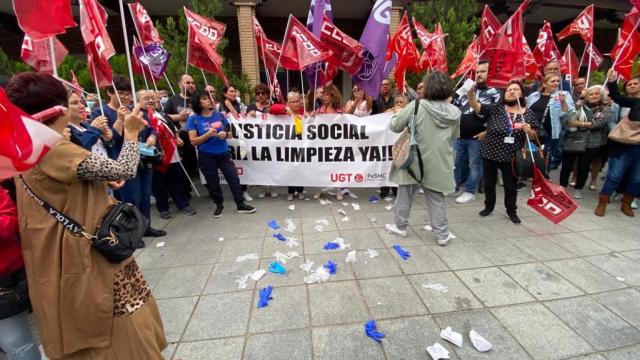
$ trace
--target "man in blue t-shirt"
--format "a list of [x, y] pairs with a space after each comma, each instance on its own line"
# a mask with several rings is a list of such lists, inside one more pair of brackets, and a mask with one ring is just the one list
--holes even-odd
[[213, 111], [213, 102], [206, 91], [197, 90], [191, 97], [191, 105], [193, 112], [189, 117], [186, 127], [192, 144], [197, 147], [199, 166], [206, 180], [210, 197], [216, 205], [213, 216], [217, 218], [223, 215], [223, 197], [218, 170], [223, 174], [233, 195], [237, 208], [238, 213], [252, 213], [256, 211], [255, 207], [245, 204], [242, 190], [236, 168], [231, 158], [226, 138], [231, 138], [230, 124], [222, 113]]

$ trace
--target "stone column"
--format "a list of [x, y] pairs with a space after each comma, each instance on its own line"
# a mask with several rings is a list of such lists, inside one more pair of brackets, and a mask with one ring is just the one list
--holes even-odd
[[[391, 11], [390, 34], [390, 36], [394, 36], [399, 24], [404, 8], [400, 6], [392, 6]], [[389, 73], [389, 79], [394, 78], [395, 70], [395, 66], [394, 66]]]
[[237, 7], [237, 15], [240, 47], [241, 51], [241, 59], [242, 71], [248, 75], [252, 87], [260, 82], [258, 54], [253, 32], [253, 22], [252, 18], [255, 14], [255, 2], [248, 0], [246, 1], [237, 1], [232, 4]]

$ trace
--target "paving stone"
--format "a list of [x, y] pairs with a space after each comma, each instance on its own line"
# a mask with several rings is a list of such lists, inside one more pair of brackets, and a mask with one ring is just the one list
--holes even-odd
[[[439, 313], [483, 308], [482, 304], [475, 296], [456, 276], [453, 272], [443, 272], [441, 273], [434, 273], [418, 275], [413, 275], [408, 277], [421, 298], [426, 305], [430, 313]], [[424, 288], [423, 285], [428, 283], [441, 284], [447, 288], [447, 292], [442, 292], [431, 289]]]
[[635, 346], [627, 348], [606, 352], [606, 356], [608, 360], [623, 360], [640, 359], [640, 346]]
[[525, 237], [523, 238], [510, 239], [511, 243], [512, 243], [537, 259], [542, 261], [575, 257], [575, 255], [554, 243], [544, 239], [543, 237]]
[[405, 261], [398, 257], [393, 257], [402, 270], [403, 274], [410, 274], [423, 273], [447, 271], [448, 269], [446, 265], [440, 260], [428, 246], [416, 246], [414, 247], [405, 247], [406, 250], [410, 252], [411, 256], [409, 260]]
[[224, 245], [219, 242], [204, 244], [190, 244], [182, 247], [182, 248], [174, 263], [174, 266], [185, 266], [209, 264], [216, 263]]
[[638, 234], [635, 235], [635, 238], [628, 237], [614, 230], [608, 229], [606, 230], [602, 230], [586, 231], [581, 233], [577, 233], [615, 251], [623, 251], [636, 250], [640, 249], [640, 240], [638, 240]]
[[193, 310], [198, 300], [198, 297], [181, 297], [183, 298], [165, 299], [158, 299], [157, 302], [162, 318], [166, 337], [168, 342], [175, 342], [179, 341], [186, 326]]
[[284, 253], [291, 251], [295, 251], [301, 254], [304, 254], [303, 239], [302, 235], [294, 235], [282, 233], [287, 239], [295, 239], [299, 244], [299, 246], [293, 247], [286, 246], [287, 242], [285, 241], [281, 241], [275, 238], [271, 234], [264, 237], [263, 247], [261, 255], [261, 258], [269, 258], [273, 257], [273, 253], [277, 251]]
[[314, 356], [314, 360], [351, 360], [355, 359], [380, 360], [384, 359], [382, 346], [373, 342], [373, 340], [367, 337], [364, 332], [364, 323], [367, 321], [363, 319], [362, 324], [352, 325], [333, 326], [317, 328], [313, 328], [312, 333]]
[[635, 250], [637, 251], [631, 251], [623, 252], [622, 254], [627, 257], [631, 259], [636, 262], [640, 263], [640, 250]]
[[[540, 235], [560, 234], [564, 233], [568, 233], [570, 230], [560, 224], [554, 224], [543, 217], [538, 215], [539, 216], [535, 216], [527, 217], [525, 222], [523, 221], [522, 225], [534, 233]], [[520, 218], [523, 216], [519, 214]]]
[[385, 244], [383, 243], [376, 230], [371, 227], [367, 229], [349, 230], [340, 230], [340, 237], [344, 238], [346, 242], [350, 244], [351, 246], [349, 250], [365, 250], [369, 248], [376, 249], [385, 247]]
[[315, 232], [305, 233], [302, 238], [304, 245], [304, 254], [317, 254], [326, 253], [327, 251], [323, 249], [324, 245], [328, 242], [332, 241], [337, 238], [342, 236], [338, 231], [325, 231], [321, 232]]
[[251, 253], [255, 253], [260, 255], [262, 253], [263, 241], [252, 241], [244, 240], [242, 241], [226, 241], [223, 249], [219, 256], [218, 262], [230, 262], [235, 261], [238, 256], [246, 255]]
[[252, 290], [255, 286], [255, 282], [248, 280], [246, 289], [239, 289], [236, 281], [239, 277], [251, 272], [258, 270], [259, 260], [248, 260], [241, 262], [228, 262], [216, 264], [205, 286], [203, 293], [207, 294], [237, 291], [248, 290]]
[[498, 268], [486, 268], [484, 269], [477, 269], [458, 271], [456, 273], [472, 292], [487, 306], [497, 306], [527, 302], [535, 300], [530, 295], [515, 282], [511, 279]]
[[531, 294], [539, 300], [549, 300], [584, 295], [582, 291], [577, 288], [547, 267], [538, 263], [524, 264], [500, 267], [506, 273]]
[[373, 228], [377, 229], [380, 228], [384, 228], [385, 224], [394, 222], [394, 215], [393, 211], [387, 210], [383, 207], [393, 203], [389, 203], [385, 202], [381, 207], [382, 211], [374, 212], [367, 212], [367, 216], [368, 216]]
[[253, 308], [250, 321], [249, 332], [252, 333], [265, 332], [305, 327], [309, 326], [309, 318], [306, 286], [288, 287], [274, 288], [272, 292], [273, 299], [269, 302], [268, 306], [260, 309], [256, 308], [259, 297], [260, 286], [255, 291]]
[[167, 298], [200, 295], [212, 271], [213, 265], [201, 265], [199, 266], [172, 268], [166, 271], [165, 275], [154, 290], [154, 295], [158, 298]]
[[246, 330], [252, 299], [252, 291], [244, 291], [242, 292], [218, 294], [202, 296], [199, 301], [190, 320], [183, 338], [184, 341], [188, 341], [244, 335]]
[[354, 271], [356, 278], [360, 279], [376, 277], [391, 276], [401, 275], [403, 273], [393, 257], [396, 256], [395, 251], [393, 255], [391, 255], [389, 250], [385, 249], [377, 249], [379, 255], [372, 259], [363, 253], [359, 256], [359, 260], [354, 263], [350, 263]]
[[177, 255], [179, 254], [180, 248], [176, 246], [166, 246], [158, 248], [155, 247], [145, 248], [140, 254], [136, 256], [136, 262], [141, 269], [154, 269], [171, 267], [175, 262]]
[[242, 357], [242, 352], [244, 341], [244, 337], [236, 337], [223, 339], [192, 342], [180, 343], [174, 356], [174, 359], [205, 360], [209, 360], [213, 359], [220, 360], [240, 360]]
[[640, 328], [640, 305], [640, 292], [635, 289], [622, 289], [624, 290], [613, 291], [593, 296], [594, 299], [606, 307], [620, 317], [637, 328]]
[[495, 265], [503, 265], [524, 263], [536, 261], [536, 259], [519, 248], [504, 240], [498, 240], [496, 241], [478, 243], [474, 243], [473, 246], [476, 250]]
[[[477, 360], [486, 359], [515, 359], [522, 360], [531, 358], [511, 335], [494, 317], [488, 310], [477, 310], [458, 313], [444, 314], [433, 316], [440, 328], [445, 328], [449, 326], [455, 331], [463, 334], [463, 344], [462, 348], [453, 347], [454, 351], [459, 355], [461, 359]], [[468, 336], [470, 330], [474, 330], [479, 334], [492, 343], [494, 347], [488, 352], [482, 353], [476, 350], [471, 343]]]
[[488, 267], [494, 265], [475, 249], [466, 244], [459, 242], [452, 242], [451, 244], [443, 247], [440, 246], [431, 248], [443, 261], [451, 270], [456, 270], [473, 268]]
[[586, 260], [602, 269], [614, 277], [620, 277], [624, 278], [624, 283], [635, 286], [640, 286], [640, 264], [633, 261], [617, 253], [612, 253], [610, 254], [594, 256], [586, 258]]
[[[166, 348], [162, 351], [162, 356], [166, 359], [172, 359], [172, 357], [178, 344], [176, 343], [169, 343]], [[3, 358], [1, 357], [0, 357], [1, 360]]]
[[384, 350], [389, 360], [421, 360], [430, 358], [426, 351], [426, 347], [438, 342], [450, 351], [451, 359], [458, 359], [452, 345], [439, 337], [440, 329], [430, 316], [421, 316], [398, 319], [378, 321], [376, 322], [379, 331], [383, 332], [386, 336], [383, 341], [384, 345]]
[[592, 355], [583, 356], [575, 357], [568, 360], [608, 360], [602, 355], [594, 354]]
[[597, 267], [582, 259], [565, 259], [567, 260], [550, 261], [543, 263], [582, 290], [588, 293], [598, 293], [623, 288], [627, 286]]
[[259, 268], [266, 270], [267, 272], [260, 281], [260, 284], [268, 284], [275, 287], [291, 285], [299, 285], [304, 284], [304, 280], [305, 273], [300, 267], [304, 262], [301, 256], [287, 260], [287, 263], [282, 265], [287, 269], [287, 274], [279, 274], [268, 272], [269, 265], [277, 260], [274, 258], [261, 260]]
[[303, 235], [309, 233], [314, 233], [319, 232], [314, 228], [318, 225], [317, 221], [323, 219], [328, 221], [329, 225], [322, 225], [323, 229], [322, 233], [330, 231], [338, 231], [337, 226], [332, 214], [328, 216], [306, 217], [302, 217], [302, 227]]
[[579, 256], [588, 256], [609, 253], [611, 250], [585, 237], [583, 233], [569, 233], [565, 234], [561, 234], [546, 236], [545, 238]]
[[614, 349], [634, 344], [640, 342], [640, 333], [634, 328], [601, 305], [594, 300], [587, 297], [566, 299], [547, 302], [546, 306], [584, 338], [588, 341], [597, 349], [601, 351]]
[[[330, 261], [334, 262], [337, 266], [336, 274], [331, 276], [328, 282], [331, 282], [356, 279], [351, 264], [344, 262], [347, 254], [346, 252], [326, 252], [322, 254], [308, 255], [305, 256], [305, 261], [309, 260], [313, 261], [312, 272], [318, 267]], [[357, 251], [357, 262], [364, 261], [369, 258], [361, 251]], [[297, 270], [301, 272], [305, 277], [306, 275], [303, 270], [298, 267]]]
[[346, 281], [342, 282], [328, 283], [308, 285], [310, 312], [311, 310], [311, 321], [314, 326], [364, 321], [369, 317], [365, 304], [355, 281]]
[[345, 209], [345, 213], [346, 211], [349, 221], [342, 221], [343, 217], [339, 214], [334, 215], [336, 222], [337, 228], [341, 231], [345, 230], [364, 229], [370, 228], [371, 224], [368, 216], [364, 212], [360, 211], [353, 211], [353, 208], [349, 209]]
[[582, 213], [576, 212], [569, 217], [562, 221], [562, 226], [572, 231], [581, 231], [598, 230], [603, 229], [607, 227], [607, 221], [605, 218], [595, 217], [592, 212], [586, 213]]
[[378, 319], [408, 316], [423, 315], [429, 313], [414, 289], [405, 277], [386, 277], [388, 278], [368, 279], [359, 281], [360, 286], [364, 294], [365, 300], [373, 318]]
[[149, 287], [153, 290], [158, 283], [162, 278], [167, 270], [168, 269], [147, 269], [142, 271], [145, 279], [149, 285]]
[[560, 320], [549, 310], [540, 303], [515, 305], [499, 308], [495, 308], [490, 310], [524, 348], [530, 354], [537, 359], [561, 359], [586, 354], [593, 352], [593, 348], [577, 334]]
[[433, 244], [429, 238], [425, 238], [425, 236], [429, 236], [430, 233], [421, 229], [415, 229], [411, 227], [407, 227], [407, 236], [403, 238], [403, 237], [393, 234], [388, 233], [386, 229], [382, 228], [376, 229], [376, 231], [382, 240], [386, 247], [391, 247], [396, 244], [398, 244], [404, 247], [407, 246], [417, 246], [424, 245]]
[[311, 338], [310, 331], [306, 329], [294, 330], [270, 333], [268, 334], [252, 335], [247, 338], [243, 359], [246, 360], [266, 360], [279, 359], [308, 360], [312, 359], [311, 348]]

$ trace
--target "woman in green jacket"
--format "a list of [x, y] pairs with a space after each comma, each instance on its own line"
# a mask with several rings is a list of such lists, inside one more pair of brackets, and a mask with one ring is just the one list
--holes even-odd
[[[449, 231], [446, 210], [445, 193], [452, 193], [455, 189], [454, 172], [454, 156], [453, 143], [459, 134], [461, 111], [450, 103], [450, 99], [453, 89], [453, 85], [446, 74], [439, 72], [432, 72], [423, 79], [424, 89], [423, 99], [418, 99], [419, 107], [415, 124], [415, 139], [421, 152], [421, 158], [415, 158], [410, 166], [414, 173], [419, 175], [419, 162], [422, 161], [425, 172], [423, 179], [419, 182], [410, 175], [407, 169], [399, 169], [392, 166], [389, 177], [390, 182], [398, 184], [398, 193], [395, 208], [394, 224], [385, 224], [386, 231], [402, 236], [406, 236], [410, 210], [414, 194], [419, 188], [423, 188], [427, 203], [430, 221], [430, 226], [425, 227], [434, 231], [439, 245], [444, 246], [454, 237]], [[390, 130], [398, 134], [409, 126], [409, 122], [415, 108], [415, 102], [411, 102], [400, 112], [394, 115], [390, 124]]]

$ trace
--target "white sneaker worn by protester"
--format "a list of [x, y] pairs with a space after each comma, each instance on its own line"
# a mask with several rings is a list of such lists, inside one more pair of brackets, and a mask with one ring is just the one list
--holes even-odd
[[446, 239], [441, 240], [437, 240], [438, 245], [442, 246], [446, 246], [451, 240], [457, 238], [451, 233], [449, 233]]
[[455, 202], [459, 204], [465, 204], [467, 203], [475, 200], [475, 195], [471, 193], [467, 192], [464, 192], [464, 193], [455, 199]]
[[243, 197], [246, 202], [252, 202], [254, 200], [246, 190], [244, 193], [243, 191]]
[[398, 235], [402, 237], [406, 237], [407, 235], [407, 230], [403, 231], [397, 228], [398, 227], [394, 224], [385, 224], [385, 229], [386, 229], [388, 233], [392, 233]]
[[582, 199], [582, 194], [580, 190], [575, 190], [573, 194], [573, 197], [576, 199]]

